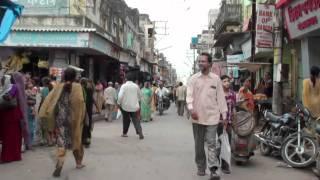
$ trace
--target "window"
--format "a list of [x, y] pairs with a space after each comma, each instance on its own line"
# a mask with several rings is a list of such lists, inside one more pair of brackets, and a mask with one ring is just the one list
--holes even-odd
[[106, 28], [106, 16], [105, 15], [101, 15], [100, 21], [100, 25], [101, 27]]
[[153, 28], [148, 28], [148, 37], [151, 38], [153, 37]]

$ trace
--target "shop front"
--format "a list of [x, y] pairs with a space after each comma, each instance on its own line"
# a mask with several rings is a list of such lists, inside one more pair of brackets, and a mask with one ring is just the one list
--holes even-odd
[[[102, 63], [108, 63], [107, 61], [111, 60], [118, 61], [120, 56], [119, 54], [120, 50], [111, 42], [99, 35], [95, 33], [95, 29], [85, 28], [60, 29], [48, 28], [19, 28], [14, 28], [12, 32], [8, 36], [7, 40], [0, 44], [0, 49], [9, 52], [5, 56], [1, 56], [3, 67], [8, 66], [11, 71], [19, 71], [30, 72], [32, 75], [41, 77], [49, 75], [51, 68], [64, 70], [70, 65], [81, 67], [86, 70], [82, 75], [93, 78], [95, 73], [94, 62], [96, 60], [102, 61]], [[106, 71], [103, 69], [99, 69], [99, 71]]]
[[287, 27], [287, 30], [291, 39], [296, 40], [301, 40], [301, 56], [302, 62], [303, 68], [302, 66], [303, 77], [309, 77], [309, 70], [311, 66], [315, 65], [320, 66], [320, 60], [319, 62], [320, 52], [317, 46], [320, 42], [320, 0], [292, 0], [284, 6], [285, 15], [285, 19]]
[[290, 41], [291, 51], [290, 49], [291, 58], [293, 62], [293, 70], [297, 73], [293, 75], [295, 79], [291, 79], [299, 85], [296, 87], [295, 94], [301, 97], [302, 84], [302, 80], [309, 77], [310, 71], [310, 67], [314, 66], [320, 66], [320, 60], [319, 62], [320, 52], [318, 46], [320, 43], [320, 0], [282, 0], [278, 2], [277, 8], [283, 8], [285, 19], [286, 28]]

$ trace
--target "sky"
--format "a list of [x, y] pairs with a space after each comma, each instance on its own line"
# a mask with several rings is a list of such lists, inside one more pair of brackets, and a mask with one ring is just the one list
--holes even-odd
[[151, 21], [156, 21], [156, 32], [159, 34], [164, 34], [164, 24], [159, 21], [167, 21], [167, 33], [170, 35], [157, 35], [155, 44], [157, 49], [158, 49], [166, 56], [168, 61], [172, 64], [177, 71], [178, 77], [180, 80], [185, 81], [189, 77], [192, 70], [193, 56], [193, 52], [190, 47], [191, 38], [200, 34], [203, 30], [208, 28], [208, 13], [210, 9], [218, 9], [220, 1], [216, 0], [125, 0], [129, 7], [138, 8], [140, 14], [149, 14]]

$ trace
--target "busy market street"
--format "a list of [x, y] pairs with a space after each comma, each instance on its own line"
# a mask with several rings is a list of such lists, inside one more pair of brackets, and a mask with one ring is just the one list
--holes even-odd
[[320, 0], [0, 0], [0, 180], [166, 180], [320, 180]]
[[[120, 137], [121, 133], [121, 120], [117, 120], [111, 123], [103, 121], [99, 121], [95, 123], [91, 148], [85, 150], [84, 163], [86, 166], [82, 171], [76, 170], [74, 162], [70, 153], [66, 162], [61, 179], [66, 180], [98, 180], [102, 179], [119, 180], [124, 180], [128, 179], [133, 180], [176, 180], [180, 179], [189, 180], [206, 180], [209, 176], [201, 177], [196, 176], [196, 168], [193, 163], [194, 159], [194, 145], [192, 134], [191, 122], [185, 117], [177, 117], [176, 109], [173, 105], [168, 112], [167, 110], [163, 116], [156, 116], [154, 121], [141, 124], [145, 133], [145, 140], [139, 141], [132, 128], [128, 134], [128, 138]], [[222, 180], [262, 180], [279, 179], [302, 180], [317, 180], [309, 169], [303, 170], [284, 167], [278, 167], [281, 160], [273, 157], [264, 157], [258, 153], [251, 159], [247, 165], [239, 166], [233, 165], [231, 175], [223, 175]], [[0, 165], [1, 180], [18, 180], [27, 179], [44, 180], [51, 179], [51, 172], [54, 167], [54, 148], [38, 148], [33, 151], [29, 151], [23, 154], [24, 161]]]

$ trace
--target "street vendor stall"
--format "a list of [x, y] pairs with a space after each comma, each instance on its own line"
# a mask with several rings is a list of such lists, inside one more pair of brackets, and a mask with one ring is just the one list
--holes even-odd
[[[255, 106], [254, 115], [256, 119], [258, 125], [260, 121], [261, 123], [260, 118], [264, 117], [263, 116], [263, 111], [267, 109], [271, 109], [272, 105], [272, 98], [268, 98], [264, 92], [265, 91], [255, 91], [258, 90], [254, 88], [256, 84], [260, 83], [262, 82], [258, 82], [253, 78], [256, 76], [251, 76], [252, 87], [252, 91], [254, 94], [253, 99], [254, 97], [254, 102]], [[271, 63], [255, 62], [236, 62], [234, 63], [228, 63], [228, 66], [234, 66], [239, 68], [240, 69], [245, 69], [251, 73], [251, 74], [255, 73], [266, 66], [270, 66], [272, 65]]]

